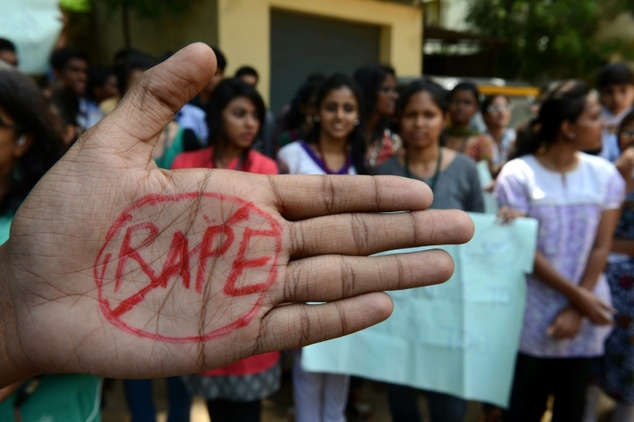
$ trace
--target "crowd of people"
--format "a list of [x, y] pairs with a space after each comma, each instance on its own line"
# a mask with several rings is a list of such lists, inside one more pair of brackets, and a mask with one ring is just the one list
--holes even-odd
[[[534, 272], [527, 277], [526, 309], [508, 410], [484, 404], [482, 421], [539, 422], [546, 409], [549, 396], [553, 396], [552, 421], [596, 422], [598, 398], [602, 391], [616, 401], [612, 422], [634, 422], [634, 144], [634, 74], [625, 63], [608, 64], [597, 73], [596, 90], [580, 80], [553, 81], [543, 89], [534, 117], [517, 128], [508, 127], [512, 110], [511, 100], [503, 95], [481, 96], [476, 85], [465, 79], [448, 91], [425, 77], [398, 87], [395, 69], [383, 64], [362, 65], [352, 74], [310, 74], [283, 111], [274, 116], [257, 90], [258, 72], [249, 65], [241, 66], [232, 77], [226, 76], [227, 58], [216, 48], [217, 72], [195, 98], [179, 110], [162, 132], [151, 154], [157, 166], [164, 169], [224, 169], [259, 174], [392, 175], [424, 181], [435, 195], [431, 208], [484, 212], [483, 191], [494, 191], [504, 223], [523, 216], [538, 219], [539, 227]], [[0, 49], [0, 101], [0, 168], [3, 176], [0, 187], [0, 242], [6, 241], [11, 218], [35, 184], [83, 133], [115, 109], [116, 105], [144, 72], [171, 56], [157, 58], [138, 50], [123, 50], [115, 55], [111, 69], [91, 67], [87, 54], [72, 48], [59, 49], [51, 55], [51, 79], [38, 93], [15, 68], [17, 57], [9, 41], [1, 40]], [[189, 421], [192, 395], [203, 396], [213, 422], [261, 420], [261, 400], [280, 389], [283, 351], [292, 357], [294, 416], [297, 422], [340, 422], [348, 416], [369, 417], [358, 386], [364, 381], [341, 374], [313, 373], [301, 366], [302, 350], [289, 351], [279, 350], [246, 358], [205, 373], [168, 378], [169, 421]], [[431, 422], [464, 422], [468, 400], [437, 391], [425, 391]], [[156, 419], [150, 380], [124, 380], [126, 397], [133, 422]], [[0, 415], [17, 412], [35, 393], [56, 389], [44, 376], [0, 391]], [[389, 407], [394, 421], [422, 421], [417, 402], [419, 390], [399, 385], [387, 385]], [[86, 415], [98, 408], [101, 378], [88, 375], [56, 375], [77, 386]], [[477, 166], [483, 161], [495, 183], [491, 186], [480, 185]], [[485, 124], [484, 132], [472, 123], [479, 112]]]

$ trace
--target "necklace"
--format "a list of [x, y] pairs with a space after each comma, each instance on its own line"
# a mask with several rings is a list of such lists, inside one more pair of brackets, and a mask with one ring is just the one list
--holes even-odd
[[[434, 192], [439, 175], [442, 162], [443, 152], [443, 148], [440, 146], [437, 162], [436, 168], [430, 184], [431, 191]], [[409, 163], [408, 154], [409, 153], [405, 152], [404, 159], [404, 164], [406, 177], [413, 178], [411, 172], [409, 168]]]

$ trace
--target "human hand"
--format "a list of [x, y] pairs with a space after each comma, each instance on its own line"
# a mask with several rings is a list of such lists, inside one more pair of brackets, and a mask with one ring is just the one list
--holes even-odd
[[558, 340], [571, 339], [577, 335], [581, 327], [582, 321], [582, 315], [573, 307], [567, 306], [558, 314], [552, 324], [547, 328], [547, 335], [548, 335]]
[[[157, 168], [150, 155], [160, 133], [186, 101], [195, 95], [215, 73], [215, 59], [208, 46], [191, 45], [144, 75], [109, 116], [82, 137], [36, 187], [14, 217], [10, 239], [0, 250], [0, 386], [41, 373], [78, 372], [113, 377], [155, 377], [198, 372], [255, 354], [301, 346], [357, 331], [388, 318], [393, 303], [383, 291], [423, 286], [448, 280], [454, 268], [450, 257], [441, 250], [373, 258], [366, 255], [395, 248], [467, 242], [474, 232], [469, 216], [459, 211], [423, 211], [432, 203], [432, 192], [422, 183], [407, 178], [379, 177], [264, 176], [232, 171], [197, 169], [167, 171]], [[327, 302], [320, 305], [308, 305], [304, 302]], [[378, 213], [404, 210], [411, 212]]]
[[572, 305], [576, 308], [578, 312], [587, 317], [594, 325], [609, 325], [613, 323], [613, 315], [616, 313], [615, 309], [600, 299], [592, 292], [582, 287], [578, 287], [574, 296], [571, 300]]
[[489, 193], [494, 193], [496, 185], [496, 181], [494, 180], [493, 180], [483, 187], [483, 191]]
[[502, 224], [509, 224], [513, 222], [517, 218], [525, 217], [525, 214], [512, 208], [508, 207], [501, 207], [498, 212], [498, 221]]

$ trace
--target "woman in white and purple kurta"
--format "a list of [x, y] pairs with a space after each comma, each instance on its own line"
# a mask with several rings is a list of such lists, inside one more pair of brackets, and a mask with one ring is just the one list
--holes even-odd
[[603, 343], [610, 330], [612, 312], [609, 289], [603, 272], [624, 194], [624, 181], [614, 166], [606, 160], [579, 152], [600, 146], [603, 125], [597, 96], [579, 81], [564, 81], [555, 85], [547, 94], [536, 119], [519, 139], [513, 159], [504, 166], [498, 178], [496, 191], [502, 217], [521, 215], [537, 219], [539, 223], [538, 238], [534, 272], [527, 277], [527, 302], [509, 410], [508, 420], [515, 422], [541, 421], [549, 394], [554, 396], [553, 420], [581, 421], [592, 360], [603, 354]]

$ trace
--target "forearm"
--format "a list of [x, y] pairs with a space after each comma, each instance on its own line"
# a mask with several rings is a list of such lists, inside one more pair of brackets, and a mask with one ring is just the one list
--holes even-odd
[[612, 248], [613, 236], [621, 212], [620, 208], [603, 211], [593, 246], [587, 261], [586, 267], [579, 286], [590, 291], [593, 291], [606, 264], [608, 256]]
[[604, 271], [611, 245], [604, 245], [604, 246], [593, 249], [589, 257], [584, 274], [579, 285], [583, 288], [593, 292], [596, 285], [602, 272]]
[[0, 351], [0, 388], [7, 386], [15, 382], [28, 378], [28, 376], [20, 367], [14, 356], [13, 352], [17, 343], [15, 331], [10, 328], [15, 326], [15, 302], [10, 298], [9, 291], [9, 284], [11, 281], [11, 273], [6, 251], [6, 246], [0, 246]]
[[574, 284], [555, 269], [541, 252], [537, 251], [535, 257], [534, 275], [542, 282], [546, 284], [568, 298], [572, 303], [576, 298], [577, 291], [579, 287]]

